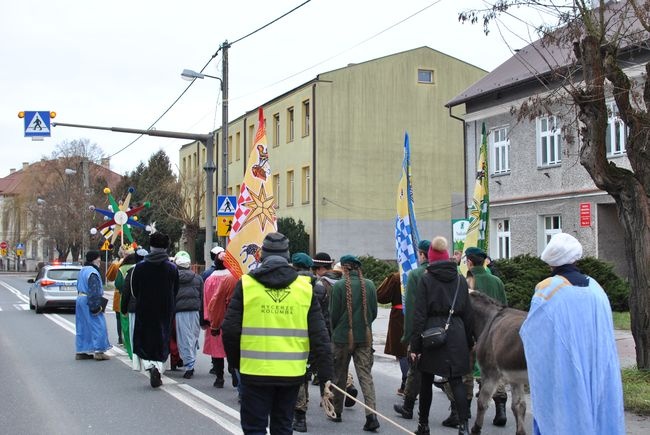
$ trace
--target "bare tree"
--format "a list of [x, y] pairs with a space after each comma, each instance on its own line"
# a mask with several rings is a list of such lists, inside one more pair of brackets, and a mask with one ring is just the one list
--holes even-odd
[[[538, 51], [545, 61], [545, 68], [533, 72], [536, 79], [546, 88], [544, 92], [531, 98], [518, 108], [519, 116], [531, 117], [562, 105], [566, 108], [565, 117], [575, 117], [562, 122], [565, 130], [572, 127], [579, 141], [579, 161], [589, 174], [597, 187], [609, 193], [615, 201], [619, 219], [624, 229], [625, 251], [629, 262], [631, 291], [630, 298], [631, 327], [636, 345], [636, 360], [639, 369], [650, 369], [650, 243], [650, 113], [650, 81], [645, 80], [650, 72], [650, 48], [650, 2], [634, 0], [605, 2], [600, 0], [594, 9], [591, 1], [572, 1], [500, 0], [487, 9], [462, 12], [459, 16], [461, 21], [481, 22], [487, 33], [492, 25], [503, 27], [503, 16], [518, 17], [526, 7], [556, 17], [557, 23], [537, 28], [541, 37], [537, 44], [529, 47]], [[620, 117], [628, 130], [625, 148], [631, 169], [622, 168], [607, 159], [606, 147], [609, 112], [607, 98], [613, 98]], [[637, 78], [629, 67], [641, 65], [645, 73]]]
[[[27, 209], [42, 236], [51, 241], [60, 261], [65, 261], [71, 253], [73, 261], [79, 261], [85, 231], [87, 233], [92, 225], [93, 216], [88, 209], [89, 205], [103, 202], [102, 190], [108, 183], [97, 164], [102, 156], [101, 150], [86, 139], [82, 139], [58, 144], [49, 161], [45, 159], [30, 166], [26, 196], [29, 200]], [[88, 174], [83, 173], [87, 170]]]

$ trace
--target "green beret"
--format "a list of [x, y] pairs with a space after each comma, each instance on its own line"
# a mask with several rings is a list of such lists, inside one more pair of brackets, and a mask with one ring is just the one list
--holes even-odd
[[421, 240], [418, 244], [418, 250], [423, 252], [428, 253], [431, 243], [431, 241], [427, 240]]
[[355, 264], [359, 266], [361, 266], [361, 261], [355, 256], [348, 254], [349, 255], [345, 255], [340, 258], [340, 262], [342, 265], [345, 264]]
[[291, 259], [292, 264], [297, 267], [309, 268], [313, 267], [313, 261], [311, 257], [305, 253], [301, 252], [294, 254]]
[[465, 254], [466, 256], [473, 255], [485, 258], [487, 258], [487, 253], [481, 249], [480, 249], [476, 247], [470, 247], [465, 250]]

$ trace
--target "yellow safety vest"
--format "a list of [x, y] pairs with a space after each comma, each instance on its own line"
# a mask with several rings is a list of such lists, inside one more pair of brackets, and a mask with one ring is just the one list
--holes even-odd
[[308, 314], [312, 298], [312, 288], [309, 278], [305, 276], [299, 276], [288, 288], [270, 290], [248, 275], [243, 275], [242, 279], [243, 295], [243, 311], [242, 332], [240, 342], [241, 353], [240, 360], [240, 372], [247, 375], [264, 376], [297, 377], [305, 374], [310, 345], [308, 335]]

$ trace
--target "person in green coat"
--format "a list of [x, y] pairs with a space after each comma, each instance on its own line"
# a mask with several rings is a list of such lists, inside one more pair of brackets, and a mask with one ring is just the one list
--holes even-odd
[[[474, 289], [481, 292], [507, 306], [507, 298], [504, 284], [500, 278], [491, 274], [485, 266], [487, 255], [485, 251], [476, 247], [468, 247], [465, 252], [468, 271], [472, 273], [474, 281]], [[493, 421], [493, 425], [498, 426], [505, 426], [507, 421], [506, 410], [507, 395], [504, 384], [500, 384], [493, 396], [496, 408], [496, 412]], [[480, 386], [480, 378], [478, 381]]]
[[[330, 312], [334, 358], [334, 383], [342, 390], [346, 389], [349, 361], [353, 359], [356, 371], [366, 406], [376, 410], [376, 401], [374, 384], [371, 372], [374, 360], [372, 345], [372, 322], [377, 318], [377, 297], [375, 285], [372, 281], [363, 277], [360, 260], [356, 257], [351, 255], [344, 255], [340, 260], [343, 271], [343, 278], [336, 282], [332, 288], [330, 300]], [[362, 428], [366, 431], [375, 431], [380, 426], [375, 413], [366, 410], [366, 423]], [[340, 422], [343, 405], [343, 395], [337, 391], [334, 397], [334, 407], [336, 415], [333, 421]]]

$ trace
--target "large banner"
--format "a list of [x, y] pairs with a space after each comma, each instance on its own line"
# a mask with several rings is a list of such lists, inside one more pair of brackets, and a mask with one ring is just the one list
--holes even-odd
[[[479, 151], [479, 155], [476, 178], [472, 203], [469, 208], [468, 213], [470, 223], [464, 245], [465, 248], [472, 247], [477, 247], [488, 253], [489, 202], [488, 175], [489, 177], [487, 154], [487, 134], [484, 122], [482, 128], [482, 141]], [[466, 267], [463, 261], [461, 265], [461, 273], [466, 274]]]
[[246, 170], [237, 201], [236, 209], [224, 262], [226, 266], [234, 276], [238, 278], [259, 266], [262, 242], [266, 234], [277, 231], [277, 227], [271, 175], [267, 147], [267, 139], [265, 130], [263, 109], [259, 108], [258, 130], [256, 134], [253, 148], [250, 153]]
[[396, 239], [396, 252], [397, 260], [400, 276], [400, 281], [402, 293], [402, 301], [404, 301], [404, 293], [408, 272], [418, 267], [417, 254], [417, 245], [419, 241], [419, 237], [413, 209], [413, 197], [410, 179], [410, 147], [408, 134], [406, 132], [404, 144], [404, 155], [402, 167], [402, 174], [398, 185], [397, 194], [396, 207], [397, 211], [395, 235]]

